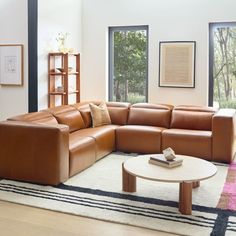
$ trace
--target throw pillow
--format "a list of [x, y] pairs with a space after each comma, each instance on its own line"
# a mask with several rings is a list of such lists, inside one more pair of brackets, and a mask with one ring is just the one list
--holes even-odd
[[95, 127], [107, 124], [111, 124], [111, 121], [109, 113], [106, 105], [105, 102], [103, 102], [98, 106], [92, 103], [89, 104], [91, 112], [92, 120], [92, 126]]

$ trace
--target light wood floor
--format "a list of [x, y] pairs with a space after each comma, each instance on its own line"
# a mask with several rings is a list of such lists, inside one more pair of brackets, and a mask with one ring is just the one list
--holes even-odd
[[0, 235], [9, 236], [71, 236], [112, 236], [135, 236], [160, 236], [170, 236], [175, 234], [170, 234], [146, 229], [142, 228], [113, 223], [91, 219], [47, 210], [16, 204], [3, 201], [0, 201]]

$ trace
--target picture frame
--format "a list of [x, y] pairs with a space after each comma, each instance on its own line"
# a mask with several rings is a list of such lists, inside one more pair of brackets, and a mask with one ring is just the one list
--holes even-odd
[[23, 45], [21, 44], [3, 44], [5, 45], [0, 45], [0, 85], [13, 86], [22, 86], [23, 84]]
[[196, 45], [196, 41], [163, 41], [159, 43], [159, 87], [166, 87], [187, 88], [195, 88], [195, 63]]

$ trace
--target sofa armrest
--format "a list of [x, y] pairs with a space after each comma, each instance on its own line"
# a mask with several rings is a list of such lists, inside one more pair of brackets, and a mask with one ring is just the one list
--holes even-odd
[[69, 176], [69, 127], [65, 125], [61, 125], [57, 124], [53, 125], [38, 124], [29, 122], [11, 121], [0, 122], [0, 177], [3, 178], [45, 184], [56, 185], [67, 180]]
[[213, 116], [212, 125], [212, 153], [213, 161], [225, 162], [226, 163], [231, 163], [233, 160], [235, 152], [235, 142], [236, 114], [236, 110], [234, 109], [221, 109]]

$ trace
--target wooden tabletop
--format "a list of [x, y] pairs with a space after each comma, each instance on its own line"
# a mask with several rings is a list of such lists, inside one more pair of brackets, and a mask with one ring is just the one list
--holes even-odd
[[[124, 169], [130, 174], [134, 176], [142, 178], [156, 181], [167, 182], [187, 182], [200, 181], [211, 177], [215, 175], [217, 171], [216, 166], [210, 162], [202, 159], [189, 156], [179, 155], [175, 155], [183, 159], [183, 165], [172, 168], [163, 167], [148, 163], [151, 155], [141, 155], [143, 156], [133, 157], [124, 162]], [[163, 155], [161, 154], [155, 154], [158, 155]]]

